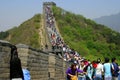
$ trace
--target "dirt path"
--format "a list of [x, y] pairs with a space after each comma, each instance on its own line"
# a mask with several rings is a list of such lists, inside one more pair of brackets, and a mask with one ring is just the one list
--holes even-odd
[[39, 42], [41, 46], [41, 49], [44, 49], [45, 40], [44, 35], [44, 31], [43, 27], [44, 27], [43, 19], [43, 15], [41, 15], [40, 25], [39, 32]]

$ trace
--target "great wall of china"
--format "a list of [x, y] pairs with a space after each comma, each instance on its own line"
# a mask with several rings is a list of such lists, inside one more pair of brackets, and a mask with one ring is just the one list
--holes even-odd
[[[48, 51], [50, 52], [39, 50], [35, 50], [37, 49], [31, 48], [31, 47], [24, 44], [18, 44], [16, 45], [15, 45], [17, 48], [19, 57], [21, 60], [22, 67], [27, 67], [29, 69], [31, 77], [31, 80], [65, 80], [66, 75], [65, 73], [66, 69], [69, 65], [70, 64], [66, 62], [61, 58], [57, 55], [55, 51], [53, 52]], [[11, 47], [14, 46], [10, 43], [9, 42], [0, 40], [0, 80], [10, 80], [10, 61], [11, 51]], [[46, 42], [43, 41], [41, 42], [44, 42], [44, 46], [47, 43], [49, 48], [51, 45], [49, 40], [49, 36], [50, 35], [46, 34]], [[47, 2], [43, 4], [43, 10], [46, 5], [47, 5], [51, 6], [56, 4], [55, 3], [51, 3]], [[44, 21], [44, 28], [42, 29], [45, 29], [44, 31], [47, 33], [46, 31], [45, 23]]]

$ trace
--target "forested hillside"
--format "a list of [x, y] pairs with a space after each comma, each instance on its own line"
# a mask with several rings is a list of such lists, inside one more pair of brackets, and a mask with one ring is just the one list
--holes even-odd
[[18, 44], [19, 43], [26, 44], [35, 48], [40, 48], [39, 39], [38, 29], [40, 28], [40, 17], [41, 19], [40, 14], [38, 14], [36, 15], [30, 19], [21, 24], [20, 26], [16, 27], [13, 28], [5, 32], [0, 32], [0, 39], [6, 40], [13, 44]]
[[[98, 24], [91, 20], [84, 17], [80, 15], [77, 15], [73, 13], [66, 11], [58, 7], [53, 6], [55, 7], [51, 8], [53, 9], [53, 14], [55, 17], [57, 24], [57, 25], [62, 36], [66, 44], [69, 45], [70, 48], [72, 48], [80, 53], [81, 55], [86, 57], [87, 59], [94, 60], [99, 57], [103, 59], [105, 58], [103, 57], [110, 57], [108, 58], [116, 57], [119, 61], [120, 64], [120, 33], [114, 31], [107, 27], [103, 25]], [[15, 27], [12, 29], [5, 32], [0, 32], [0, 39], [6, 40], [12, 43], [12, 44], [16, 44], [20, 43], [29, 45], [33, 47], [34, 48], [40, 48], [40, 42], [39, 44], [40, 39], [39, 37], [39, 33], [38, 29], [40, 28], [40, 24], [41, 20], [40, 14], [38, 14], [36, 15], [27, 21], [26, 21], [19, 26], [20, 27]]]
[[117, 57], [119, 61], [120, 59], [120, 34], [103, 25], [98, 24], [91, 20], [84, 17], [80, 15], [77, 15], [73, 13], [66, 11], [58, 7], [54, 6], [53, 9], [53, 13], [56, 19], [58, 27], [59, 27], [60, 32], [66, 43], [67, 44], [72, 48], [79, 52], [81, 55], [86, 57], [91, 60], [95, 59], [99, 57], [103, 59], [105, 58], [103, 57], [110, 57], [108, 58]]

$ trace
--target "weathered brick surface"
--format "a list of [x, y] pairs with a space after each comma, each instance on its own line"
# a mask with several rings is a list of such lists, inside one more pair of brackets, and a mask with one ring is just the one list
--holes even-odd
[[11, 48], [10, 47], [11, 45], [7, 43], [1, 43], [0, 41], [0, 80], [9, 80], [9, 74], [10, 76], [9, 72], [10, 74], [9, 65], [10, 67], [9, 63], [10, 59], [10, 54]]
[[[65, 62], [55, 54], [51, 53], [46, 53], [42, 51], [33, 49], [28, 46], [22, 44], [18, 44], [20, 45], [17, 45], [18, 54], [21, 60], [22, 65], [23, 69], [24, 67], [28, 67], [31, 75], [31, 80], [65, 80], [66, 74], [65, 75], [66, 67], [67, 69], [68, 65], [70, 65]], [[10, 49], [11, 44], [7, 45], [4, 45], [0, 44], [0, 80], [9, 80], [10, 71], [9, 68], [10, 64], [9, 66], [11, 48]], [[4, 44], [6, 44], [5, 42]]]
[[48, 54], [41, 51], [38, 51], [29, 47], [29, 46], [24, 45], [24, 48], [22, 44], [19, 45], [17, 45], [20, 59], [21, 59], [22, 66], [24, 67], [28, 67], [29, 71], [30, 69], [31, 79], [34, 80], [48, 80]]

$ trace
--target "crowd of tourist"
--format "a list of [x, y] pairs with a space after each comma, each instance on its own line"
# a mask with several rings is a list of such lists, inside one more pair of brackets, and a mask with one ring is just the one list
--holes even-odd
[[104, 63], [102, 63], [100, 58], [99, 58], [95, 61], [91, 61], [93, 62], [88, 61], [88, 64], [86, 64], [86, 60], [84, 60], [80, 61], [80, 64], [73, 63], [70, 68], [68, 68], [66, 72], [67, 76], [67, 80], [120, 80], [120, 68], [116, 62], [116, 58], [112, 58], [111, 63], [109, 58], [105, 58], [105, 59]]
[[[45, 22], [46, 20], [45, 24], [46, 22], [46, 27], [48, 34], [48, 36], [50, 40], [52, 47], [53, 52], [56, 48], [57, 49], [62, 50], [64, 54], [62, 55], [64, 55], [63, 59], [66, 61], [71, 62], [76, 61], [77, 63], [80, 58], [81, 60], [81, 58], [78, 52], [73, 49], [72, 49], [67, 45], [65, 43], [61, 38], [60, 35], [57, 30], [55, 26], [55, 19], [53, 15], [53, 13], [51, 7], [52, 6], [46, 6], [45, 9]], [[74, 60], [75, 59], [77, 60]]]
[[59, 34], [56, 30], [55, 26], [55, 22], [53, 14], [50, 6], [46, 6], [45, 11], [45, 17], [46, 23], [46, 27], [48, 34], [48, 36], [50, 40], [52, 46], [52, 50], [58, 49], [62, 49], [62, 47], [64, 44], [62, 39], [61, 39]]
[[52, 11], [51, 6], [46, 6], [45, 9], [45, 14], [46, 26], [48, 33], [49, 38], [52, 46], [52, 50], [58, 49], [62, 49], [63, 53], [64, 53], [63, 55], [63, 59], [68, 62], [72, 63], [71, 67], [66, 71], [67, 76], [67, 80], [120, 80], [120, 76], [118, 64], [116, 62], [116, 58], [112, 58], [112, 62], [110, 64], [109, 59], [110, 58], [105, 58], [105, 59], [104, 63], [102, 63], [100, 58], [96, 60], [91, 62], [92, 61], [87, 60], [83, 57], [80, 56], [78, 52], [73, 49], [72, 49], [67, 45], [65, 43], [61, 38], [60, 35], [56, 29], [55, 24], [55, 19]]
[[[87, 60], [83, 57], [80, 56], [78, 52], [73, 49], [69, 48], [69, 46], [67, 46], [61, 38], [60, 35], [56, 29], [55, 24], [55, 19], [52, 11], [51, 6], [46, 6], [45, 9], [45, 16], [46, 24], [46, 28], [48, 32], [49, 38], [52, 46], [52, 50], [59, 49], [61, 49], [62, 50], [64, 54], [63, 59], [68, 62], [72, 63], [70, 67], [66, 70], [67, 80], [120, 80], [120, 68], [117, 63], [116, 58], [112, 58], [110, 63], [110, 59], [106, 57], [103, 63], [100, 58], [94, 61]], [[11, 47], [11, 51], [10, 66], [10, 80], [31, 80], [30, 72], [28, 71], [27, 67], [22, 69], [21, 64], [20, 57], [19, 59], [18, 54], [16, 46], [12, 46], [14, 47]], [[47, 45], [44, 46], [48, 47]]]

